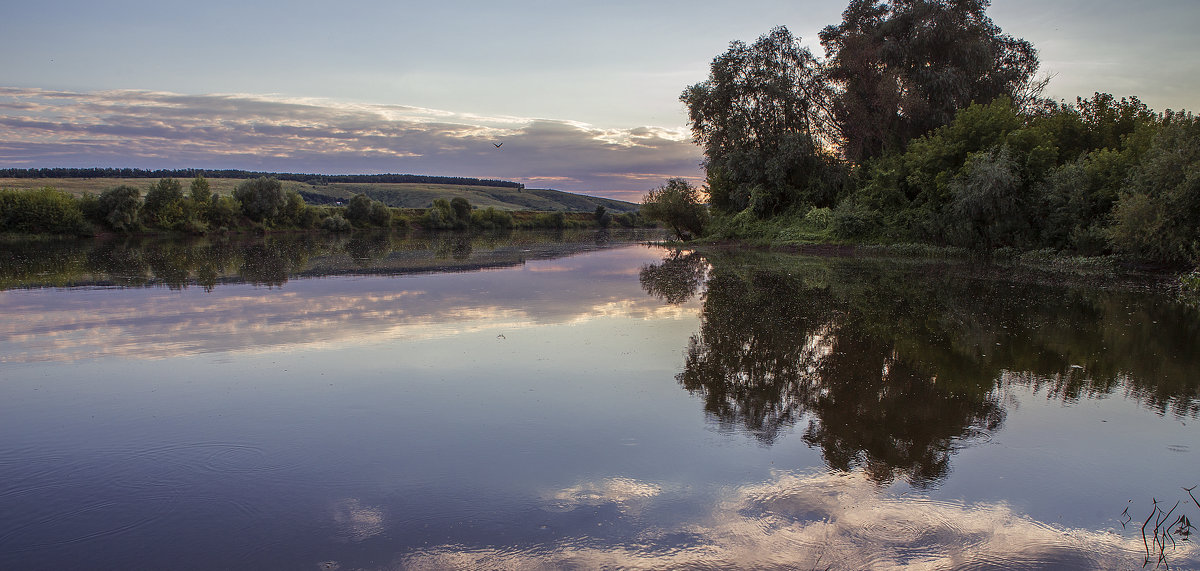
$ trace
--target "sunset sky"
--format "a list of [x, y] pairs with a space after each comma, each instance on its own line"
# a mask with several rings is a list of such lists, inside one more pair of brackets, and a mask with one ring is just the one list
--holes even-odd
[[[846, 0], [639, 1], [577, 2], [559, 1], [326, 2], [49, 1], [6, 4], [0, 28], [0, 167], [108, 166], [150, 168], [224, 168], [307, 173], [405, 173], [506, 179], [542, 187], [634, 200], [672, 175], [699, 179], [700, 152], [690, 141], [680, 91], [706, 78], [708, 63], [734, 40], [752, 41], [775, 25], [785, 25], [818, 55], [817, 31], [839, 21]], [[1005, 32], [1031, 41], [1039, 51], [1043, 72], [1053, 76], [1047, 95], [1069, 100], [1098, 91], [1139, 97], [1153, 109], [1200, 109], [1200, 1], [1152, 0], [1142, 3], [1107, 0], [997, 0], [987, 13]]]

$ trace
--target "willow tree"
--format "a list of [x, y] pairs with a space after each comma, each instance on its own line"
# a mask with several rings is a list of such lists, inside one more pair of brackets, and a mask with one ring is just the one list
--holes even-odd
[[835, 196], [824, 183], [831, 160], [832, 126], [829, 113], [831, 92], [818, 61], [785, 27], [776, 27], [750, 45], [734, 40], [727, 51], [713, 59], [708, 80], [688, 87], [679, 98], [687, 105], [694, 140], [703, 147], [711, 204], [718, 210], [735, 213], [750, 207], [758, 216], [769, 216], [801, 203], [830, 206]]

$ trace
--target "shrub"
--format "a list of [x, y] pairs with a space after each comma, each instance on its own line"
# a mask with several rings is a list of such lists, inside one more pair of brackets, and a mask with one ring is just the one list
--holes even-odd
[[287, 202], [287, 197], [279, 180], [267, 177], [261, 177], [256, 179], [248, 180], [238, 185], [233, 194], [234, 198], [240, 203], [242, 213], [255, 221], [270, 223], [276, 219]]
[[460, 197], [456, 197], [450, 201], [450, 206], [453, 212], [455, 220], [469, 222], [472, 216], [470, 216], [472, 208], [467, 199]]
[[1182, 265], [1200, 261], [1200, 120], [1189, 113], [1169, 114], [1164, 119], [1164, 124], [1137, 166], [1130, 174], [1113, 211], [1114, 224], [1110, 235], [1116, 250], [1158, 262]]
[[829, 228], [835, 237], [847, 239], [864, 237], [874, 233], [881, 225], [882, 217], [878, 212], [862, 206], [850, 200], [844, 200], [830, 213]]
[[321, 227], [324, 229], [333, 232], [346, 232], [352, 230], [352, 225], [346, 218], [339, 214], [334, 214], [322, 220]]
[[230, 196], [215, 197], [208, 210], [208, 218], [211, 225], [220, 228], [230, 228], [236, 225], [240, 211], [240, 203], [234, 198]]
[[701, 236], [709, 218], [707, 207], [702, 203], [698, 190], [682, 178], [671, 178], [666, 184], [650, 191], [642, 201], [642, 214], [650, 219], [662, 222], [671, 228], [679, 239], [688, 240]]
[[566, 226], [566, 218], [563, 212], [549, 212], [539, 214], [534, 220], [534, 225], [541, 228], [558, 229], [564, 229]]
[[174, 229], [182, 227], [186, 218], [183, 206], [183, 198], [182, 185], [174, 178], [163, 178], [151, 186], [147, 192], [141, 211], [142, 218], [147, 225], [167, 229]]
[[138, 215], [142, 205], [140, 193], [136, 188], [126, 185], [122, 185], [102, 193], [98, 199], [99, 213], [103, 222], [118, 231], [130, 231], [138, 228]]
[[381, 202], [373, 201], [370, 207], [367, 219], [369, 223], [375, 226], [386, 227], [390, 227], [392, 222], [392, 214], [391, 209]]
[[86, 224], [80, 204], [70, 195], [47, 186], [41, 189], [30, 191], [0, 190], [0, 230], [10, 232], [68, 234], [81, 234], [86, 232]]
[[350, 199], [347, 204], [345, 212], [345, 218], [353, 224], [361, 226], [367, 224], [370, 214], [372, 202], [370, 198], [363, 194], [354, 194]]
[[513, 216], [509, 212], [497, 210], [491, 206], [485, 209], [472, 211], [471, 216], [471, 226], [485, 230], [507, 230], [513, 228], [514, 224]]

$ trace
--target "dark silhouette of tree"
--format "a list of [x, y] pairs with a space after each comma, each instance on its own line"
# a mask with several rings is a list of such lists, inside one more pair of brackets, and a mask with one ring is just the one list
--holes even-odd
[[826, 150], [834, 140], [829, 110], [832, 94], [817, 59], [784, 27], [775, 28], [750, 45], [735, 40], [727, 51], [712, 61], [708, 80], [687, 88], [679, 98], [687, 105], [694, 140], [703, 147], [712, 206], [722, 211], [737, 212], [751, 206], [760, 217], [772, 215], [801, 202], [831, 206], [834, 196], [825, 183], [831, 161]]
[[[971, 370], [957, 385], [937, 382], [940, 371], [902, 354], [906, 338], [891, 331], [883, 337], [875, 327], [879, 318], [871, 303], [864, 305], [836, 290], [827, 278], [795, 271], [717, 261], [707, 279], [699, 333], [689, 340], [684, 369], [676, 378], [685, 389], [704, 398], [704, 409], [720, 426], [745, 431], [769, 445], [807, 415], [810, 420], [803, 439], [820, 449], [830, 467], [842, 470], [862, 468], [876, 482], [887, 483], [900, 476], [919, 487], [936, 481], [948, 474], [950, 455], [967, 439], [981, 431], [998, 430], [1005, 411], [990, 391], [994, 377]], [[884, 292], [864, 290], [865, 299], [872, 299]]]
[[692, 298], [703, 286], [707, 270], [707, 263], [702, 256], [693, 252], [685, 254], [680, 250], [675, 250], [659, 264], [648, 264], [639, 271], [639, 280], [643, 289], [648, 293], [665, 301], [670, 304], [681, 304]]
[[1029, 42], [1006, 35], [985, 14], [989, 0], [851, 0], [839, 25], [826, 27], [819, 35], [826, 52], [826, 77], [839, 88], [833, 109], [844, 142], [843, 151], [848, 159], [860, 161], [900, 147], [911, 139], [950, 122], [957, 111], [975, 102], [984, 104], [1004, 95], [1027, 107], [1040, 102], [1035, 74], [1039, 65], [1036, 51]]
[[660, 221], [668, 226], [680, 240], [688, 240], [700, 236], [708, 219], [708, 212], [701, 200], [698, 190], [682, 178], [672, 178], [664, 185], [650, 191], [643, 200], [641, 209], [642, 215], [651, 220]]

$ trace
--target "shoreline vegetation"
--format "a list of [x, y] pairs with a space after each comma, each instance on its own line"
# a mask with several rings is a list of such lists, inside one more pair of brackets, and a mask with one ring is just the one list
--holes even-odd
[[1190, 111], [1152, 111], [1137, 98], [1100, 93], [1071, 102], [1050, 100], [1041, 95], [1051, 78], [1038, 75], [1037, 52], [1029, 42], [1006, 34], [984, 13], [990, 2], [897, 1], [851, 0], [840, 23], [825, 27], [819, 35], [824, 57], [814, 55], [784, 27], [777, 27], [750, 44], [735, 41], [711, 62], [709, 78], [682, 91], [694, 139], [704, 152], [705, 183], [698, 188], [677, 178], [645, 195], [642, 212], [673, 230], [680, 241], [704, 245], [735, 243], [758, 248], [865, 252], [907, 256], [968, 256], [1023, 263], [1177, 273], [1181, 290], [1200, 295], [1200, 121]]
[[41, 237], [168, 234], [198, 235], [321, 231], [339, 233], [361, 230], [381, 230], [403, 234], [411, 230], [437, 230], [482, 231], [527, 229], [607, 228], [614, 227], [633, 228], [651, 226], [632, 204], [630, 210], [620, 211], [621, 202], [596, 198], [593, 212], [576, 212], [502, 209], [491, 206], [479, 208], [447, 187], [446, 194], [454, 198], [435, 198], [427, 208], [394, 208], [364, 193], [350, 193], [346, 200], [328, 200], [329, 204], [309, 204], [300, 191], [287, 188], [279, 178], [265, 176], [244, 180], [225, 193], [215, 192], [206, 176], [198, 173], [185, 187], [178, 179], [168, 177], [152, 182], [145, 191], [133, 184], [118, 184], [97, 194], [84, 191], [79, 196], [50, 186], [32, 189], [0, 189], [0, 234], [9, 240]]

